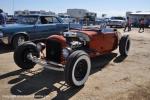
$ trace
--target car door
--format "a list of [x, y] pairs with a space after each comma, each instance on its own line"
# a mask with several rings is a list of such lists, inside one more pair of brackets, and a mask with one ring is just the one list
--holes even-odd
[[65, 31], [68, 29], [68, 24], [67, 23], [63, 23], [63, 21], [62, 21], [57, 17], [53, 17], [53, 23], [57, 24], [56, 25], [56, 29], [55, 32], [58, 33]]
[[26, 27], [24, 27], [28, 30], [27, 31], [25, 29], [25, 32], [27, 32], [28, 36], [29, 34], [30, 40], [34, 40], [34, 39], [38, 38], [38, 34], [34, 31], [36, 30], [35, 24], [33, 25], [26, 25]]
[[63, 32], [69, 29], [67, 28], [69, 27], [68, 24], [64, 23], [57, 23], [56, 26], [56, 31], [59, 32]]
[[[90, 44], [89, 44], [91, 49], [96, 52], [103, 53], [104, 51], [103, 38], [103, 34], [100, 32], [90, 32], [91, 38]], [[92, 34], [93, 34], [93, 35], [92, 36]]]
[[53, 21], [53, 20], [51, 16], [41, 16], [39, 20], [38, 24], [35, 25], [35, 30], [38, 36], [38, 38], [46, 38], [51, 35], [54, 34], [55, 34], [56, 26], [55, 22], [54, 24]]
[[105, 29], [102, 31], [103, 37], [103, 46], [104, 44], [103, 49], [104, 52], [109, 52], [113, 50], [114, 49], [114, 45], [116, 42], [116, 35], [114, 30], [112, 29]]

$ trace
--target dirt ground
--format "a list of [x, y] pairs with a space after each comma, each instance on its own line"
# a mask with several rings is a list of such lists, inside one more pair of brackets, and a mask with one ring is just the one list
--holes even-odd
[[[4, 45], [0, 44], [0, 96], [0, 100], [27, 100], [25, 99], [31, 100], [36, 99], [51, 100], [49, 99], [58, 100], [65, 100], [69, 99], [74, 100], [150, 100], [150, 29], [146, 29], [144, 33], [138, 33], [138, 29], [134, 28], [131, 32], [129, 32], [131, 39], [131, 48], [128, 57], [124, 58], [120, 57], [117, 50], [110, 54], [97, 57], [92, 60], [92, 67], [91, 74], [88, 80], [83, 87], [77, 88], [68, 87], [64, 81], [64, 73], [62, 72], [52, 71], [47, 69], [43, 69], [42, 67], [37, 65], [34, 69], [25, 71], [16, 66], [13, 60], [13, 53], [10, 48]], [[122, 29], [119, 29], [122, 33]]]

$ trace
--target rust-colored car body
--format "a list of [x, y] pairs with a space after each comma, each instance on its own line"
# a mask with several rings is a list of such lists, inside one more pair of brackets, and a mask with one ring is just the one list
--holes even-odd
[[[79, 32], [87, 35], [90, 39], [89, 43], [88, 41], [88, 46], [90, 51], [89, 53], [90, 57], [94, 57], [100, 55], [112, 52], [114, 50], [118, 47], [118, 45], [120, 38], [121, 33], [117, 31], [112, 30], [110, 31], [101, 31], [97, 29], [83, 29], [81, 30], [69, 30], [72, 32]], [[48, 40], [54, 40], [60, 43], [63, 49], [64, 48], [68, 46], [67, 41], [65, 37], [61, 35], [53, 35], [49, 37], [48, 36]]]

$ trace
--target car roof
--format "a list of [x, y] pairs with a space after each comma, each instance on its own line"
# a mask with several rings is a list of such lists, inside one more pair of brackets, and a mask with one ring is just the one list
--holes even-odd
[[54, 15], [49, 15], [37, 14], [31, 14], [29, 15], [19, 15], [22, 16], [30, 16], [37, 17], [41, 16], [46, 17], [57, 17]]

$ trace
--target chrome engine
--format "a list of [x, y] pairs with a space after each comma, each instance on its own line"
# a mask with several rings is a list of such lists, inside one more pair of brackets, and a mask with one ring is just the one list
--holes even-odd
[[79, 48], [86, 45], [89, 40], [88, 36], [87, 36], [84, 34], [77, 32], [72, 32], [68, 31], [70, 32], [64, 32], [63, 34], [66, 39], [68, 44], [69, 44], [70, 48], [73, 49]]

